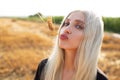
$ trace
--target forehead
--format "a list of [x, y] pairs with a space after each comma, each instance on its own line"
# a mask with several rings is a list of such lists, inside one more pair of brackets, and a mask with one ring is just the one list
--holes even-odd
[[79, 11], [75, 11], [77, 12], [73, 12], [66, 18], [71, 21], [75, 21], [80, 22], [78, 21], [85, 22], [85, 18], [83, 13]]

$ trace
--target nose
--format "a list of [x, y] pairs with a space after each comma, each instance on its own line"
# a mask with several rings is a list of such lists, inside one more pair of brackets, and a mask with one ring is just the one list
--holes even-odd
[[64, 31], [64, 33], [71, 34], [72, 32], [72, 30], [70, 26], [67, 26]]

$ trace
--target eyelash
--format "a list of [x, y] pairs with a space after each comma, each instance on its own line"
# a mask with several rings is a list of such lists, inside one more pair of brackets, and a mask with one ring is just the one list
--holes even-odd
[[64, 23], [63, 26], [67, 26], [71, 23]]
[[[80, 25], [75, 25], [75, 28], [79, 29], [83, 29], [84, 28]], [[64, 23], [63, 26], [67, 26], [71, 23]]]

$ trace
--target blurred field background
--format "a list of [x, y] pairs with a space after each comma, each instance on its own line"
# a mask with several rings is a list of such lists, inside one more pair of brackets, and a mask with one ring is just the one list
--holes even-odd
[[[10, 17], [12, 18], [2, 17], [0, 19], [0, 80], [33, 80], [38, 64], [41, 60], [49, 56], [53, 47], [55, 38], [60, 24], [63, 18], [64, 17], [60, 16], [53, 17], [54, 27], [55, 25], [55, 30], [53, 31], [50, 30], [46, 22], [42, 22], [39, 17], [35, 14], [36, 15], [32, 15], [27, 18], [20, 18]], [[120, 18], [103, 18], [103, 19], [105, 23], [105, 33], [103, 42], [102, 47], [102, 52], [99, 57], [99, 62], [98, 66], [103, 70], [110, 80], [120, 80]], [[46, 21], [46, 18], [43, 19]]]

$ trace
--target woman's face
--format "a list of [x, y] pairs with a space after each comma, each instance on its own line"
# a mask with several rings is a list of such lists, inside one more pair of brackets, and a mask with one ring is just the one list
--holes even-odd
[[64, 22], [62, 27], [60, 31], [59, 38], [59, 47], [64, 49], [67, 50], [67, 49], [70, 50], [68, 49], [73, 50], [77, 50], [78, 47], [81, 43], [82, 38], [83, 40], [84, 35], [83, 34], [84, 24], [85, 20], [84, 15], [82, 12], [78, 11], [74, 12], [72, 12], [66, 19]]

